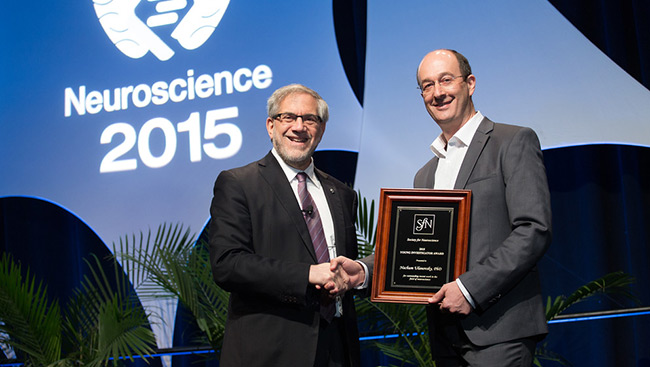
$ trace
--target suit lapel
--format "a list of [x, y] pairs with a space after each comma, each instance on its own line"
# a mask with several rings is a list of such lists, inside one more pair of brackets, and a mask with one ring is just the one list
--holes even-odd
[[483, 149], [489, 139], [494, 126], [493, 122], [486, 118], [484, 118], [481, 122], [468, 148], [468, 150], [462, 163], [454, 187], [456, 189], [464, 189]]
[[284, 207], [287, 216], [291, 219], [300, 235], [303, 240], [303, 244], [316, 262], [316, 256], [308, 229], [299, 205], [296, 199], [295, 195], [287, 178], [279, 164], [272, 153], [268, 153], [262, 160], [258, 161], [258, 166], [260, 174], [274, 192], [277, 200]]

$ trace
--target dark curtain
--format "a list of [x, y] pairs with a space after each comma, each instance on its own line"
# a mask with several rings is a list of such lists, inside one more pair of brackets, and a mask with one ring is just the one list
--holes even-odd
[[[641, 306], [650, 306], [650, 270], [647, 265], [650, 259], [650, 177], [647, 169], [650, 162], [650, 149], [644, 147], [612, 145], [589, 145], [545, 150], [545, 160], [552, 198], [553, 224], [553, 241], [551, 247], [539, 265], [544, 296], [568, 295], [586, 283], [613, 271], [623, 271], [635, 277], [637, 282], [632, 286], [633, 294], [639, 298], [640, 305], [626, 298], [599, 295], [568, 308], [567, 313], [626, 309]], [[647, 346], [650, 342], [650, 315], [550, 324], [549, 335], [545, 341], [547, 349], [559, 354], [576, 366], [643, 366], [650, 362]]]
[[605, 54], [623, 69], [647, 88], [650, 88], [650, 23], [648, 19], [650, 12], [650, 3], [646, 0], [550, 0], [549, 2], [588, 39]]

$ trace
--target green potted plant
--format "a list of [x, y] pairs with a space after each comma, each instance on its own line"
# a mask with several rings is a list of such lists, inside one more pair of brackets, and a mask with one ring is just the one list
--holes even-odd
[[37, 281], [27, 268], [24, 273], [20, 263], [15, 262], [10, 254], [4, 252], [0, 257], [0, 343], [12, 348], [26, 366], [96, 366], [119, 365], [123, 359], [132, 359], [136, 356], [146, 358], [154, 352], [155, 338], [150, 328], [146, 314], [130, 290], [128, 282], [117, 263], [112, 261], [113, 274], [106, 274], [100, 260], [94, 256], [85, 261], [90, 268], [90, 275], [85, 277], [71, 299], [61, 306], [58, 300], [48, 297], [46, 284]]
[[115, 255], [131, 278], [134, 286], [142, 300], [152, 300], [177, 299], [188, 311], [200, 332], [196, 337], [195, 343], [202, 346], [210, 345], [218, 355], [223, 339], [229, 294], [216, 285], [212, 277], [206, 240], [200, 239], [196, 242], [189, 228], [184, 229], [182, 225], [161, 224], [153, 236], [150, 230], [146, 236], [141, 233], [139, 237], [133, 236], [121, 238], [114, 250]]

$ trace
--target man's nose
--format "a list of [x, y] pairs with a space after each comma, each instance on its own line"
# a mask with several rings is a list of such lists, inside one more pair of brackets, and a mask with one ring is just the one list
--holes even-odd
[[439, 99], [441, 96], [445, 96], [446, 94], [445, 89], [439, 84], [441, 83], [435, 83], [433, 87], [433, 96], [435, 99]]
[[305, 124], [302, 116], [297, 116], [297, 117], [293, 124], [292, 123], [292, 128], [295, 130], [303, 131], [304, 130], [306, 126]]

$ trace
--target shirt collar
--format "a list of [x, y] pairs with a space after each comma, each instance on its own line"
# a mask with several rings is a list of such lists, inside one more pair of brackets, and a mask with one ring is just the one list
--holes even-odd
[[[480, 123], [484, 118], [480, 111], [477, 111], [452, 137], [451, 139], [457, 139], [463, 146], [468, 146], [472, 139]], [[431, 143], [430, 147], [431, 151], [439, 158], [446, 158], [446, 150], [447, 142], [442, 133]]]
[[293, 167], [287, 164], [280, 156], [274, 148], [272, 148], [272, 153], [278, 162], [283, 171], [286, 176], [288, 181], [291, 182], [296, 179], [296, 175], [300, 172], [305, 172], [311, 181], [318, 187], [320, 187], [320, 183], [315, 174], [314, 164], [313, 162], [313, 157], [309, 166], [304, 170], [300, 170]]

